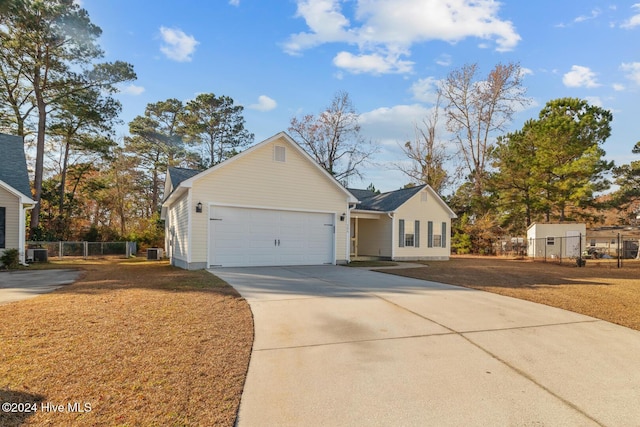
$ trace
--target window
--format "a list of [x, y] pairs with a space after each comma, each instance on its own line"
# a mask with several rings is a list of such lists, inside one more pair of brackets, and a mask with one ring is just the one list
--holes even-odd
[[400, 219], [398, 223], [399, 237], [399, 247], [419, 247], [420, 222], [418, 221], [411, 222]]
[[408, 234], [405, 234], [405, 246], [408, 247], [414, 247], [414, 234], [410, 233], [406, 233]]
[[6, 208], [4, 207], [0, 207], [0, 249], [4, 249], [6, 243], [5, 239], [6, 225]]
[[286, 150], [284, 146], [276, 146], [278, 145], [274, 146], [274, 160], [277, 162], [285, 162], [286, 160]]
[[555, 244], [555, 237], [548, 237], [546, 238], [547, 244], [546, 242], [547, 246], [554, 246]]
[[596, 246], [596, 239], [591, 239], [590, 242], [590, 246]]
[[427, 240], [427, 247], [431, 248], [432, 247], [433, 247], [434, 242], [433, 227], [433, 223], [432, 221], [428, 221]]

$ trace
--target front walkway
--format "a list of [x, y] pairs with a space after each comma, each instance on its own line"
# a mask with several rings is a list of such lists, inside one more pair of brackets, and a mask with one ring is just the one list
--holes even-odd
[[212, 272], [234, 286], [250, 303], [255, 323], [255, 342], [238, 418], [238, 426], [326, 425], [428, 425], [449, 426], [526, 425], [581, 426], [598, 425], [621, 426], [639, 425], [640, 415], [640, 332], [571, 312], [495, 294], [346, 267], [318, 266], [217, 269]]

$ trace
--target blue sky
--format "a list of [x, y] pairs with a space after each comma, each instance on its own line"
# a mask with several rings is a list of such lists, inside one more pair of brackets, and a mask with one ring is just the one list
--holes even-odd
[[[347, 91], [359, 113], [364, 135], [380, 143], [376, 164], [364, 169], [364, 180], [351, 182], [350, 186], [365, 187], [371, 182], [382, 191], [397, 189], [409, 181], [392, 165], [405, 160], [398, 145], [414, 136], [414, 124], [425, 118], [432, 106], [435, 84], [452, 70], [476, 62], [484, 76], [498, 63], [518, 62], [526, 72], [525, 85], [532, 104], [517, 115], [509, 130], [520, 129], [526, 119], [534, 118], [547, 101], [563, 97], [579, 97], [613, 112], [613, 133], [604, 146], [608, 158], [620, 164], [632, 161], [631, 147], [640, 139], [639, 95], [640, 91], [640, 3], [630, 1], [564, 0], [560, 1], [422, 0], [194, 0], [183, 1], [155, 0], [80, 0], [93, 22], [102, 28], [101, 45], [106, 53], [105, 60], [123, 60], [133, 64], [139, 80], [123, 86], [118, 98], [122, 103], [125, 124], [144, 112], [145, 105], [174, 97], [186, 101], [201, 93], [226, 94], [245, 107], [246, 126], [258, 142], [288, 128], [291, 117], [318, 113], [327, 107], [337, 91]], [[126, 135], [127, 126], [123, 124], [118, 136]]]

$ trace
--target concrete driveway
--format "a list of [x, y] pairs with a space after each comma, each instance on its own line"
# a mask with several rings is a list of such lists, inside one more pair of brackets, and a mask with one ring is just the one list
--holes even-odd
[[53, 291], [64, 285], [70, 284], [76, 281], [80, 274], [78, 270], [59, 270], [25, 270], [4, 272], [0, 272], [0, 305], [12, 302], [35, 297], [41, 294]]
[[255, 320], [255, 340], [238, 419], [238, 426], [436, 425], [441, 426], [591, 426], [640, 426], [640, 332], [563, 310], [484, 292], [346, 267], [320, 266], [217, 269], [212, 272], [234, 286], [249, 302]]

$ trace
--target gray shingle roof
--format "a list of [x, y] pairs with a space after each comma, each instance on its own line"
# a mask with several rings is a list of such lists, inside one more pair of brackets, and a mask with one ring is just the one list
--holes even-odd
[[369, 190], [357, 189], [348, 188], [348, 191], [352, 193], [354, 197], [355, 197], [359, 200], [367, 199], [376, 195], [377, 194]]
[[24, 149], [24, 142], [22, 137], [4, 134], [0, 133], [0, 180], [9, 185], [26, 196], [32, 199], [32, 195], [30, 186]]
[[172, 188], [177, 188], [180, 183], [198, 174], [203, 171], [198, 170], [182, 168], [174, 167], [170, 167], [168, 171], [171, 181]]
[[[364, 198], [359, 197], [353, 190], [349, 190], [361, 201], [355, 208], [359, 210], [363, 210], [387, 212], [394, 211], [426, 186], [426, 185], [419, 186], [398, 190], [371, 196]], [[360, 192], [368, 191], [366, 190], [354, 190]]]

